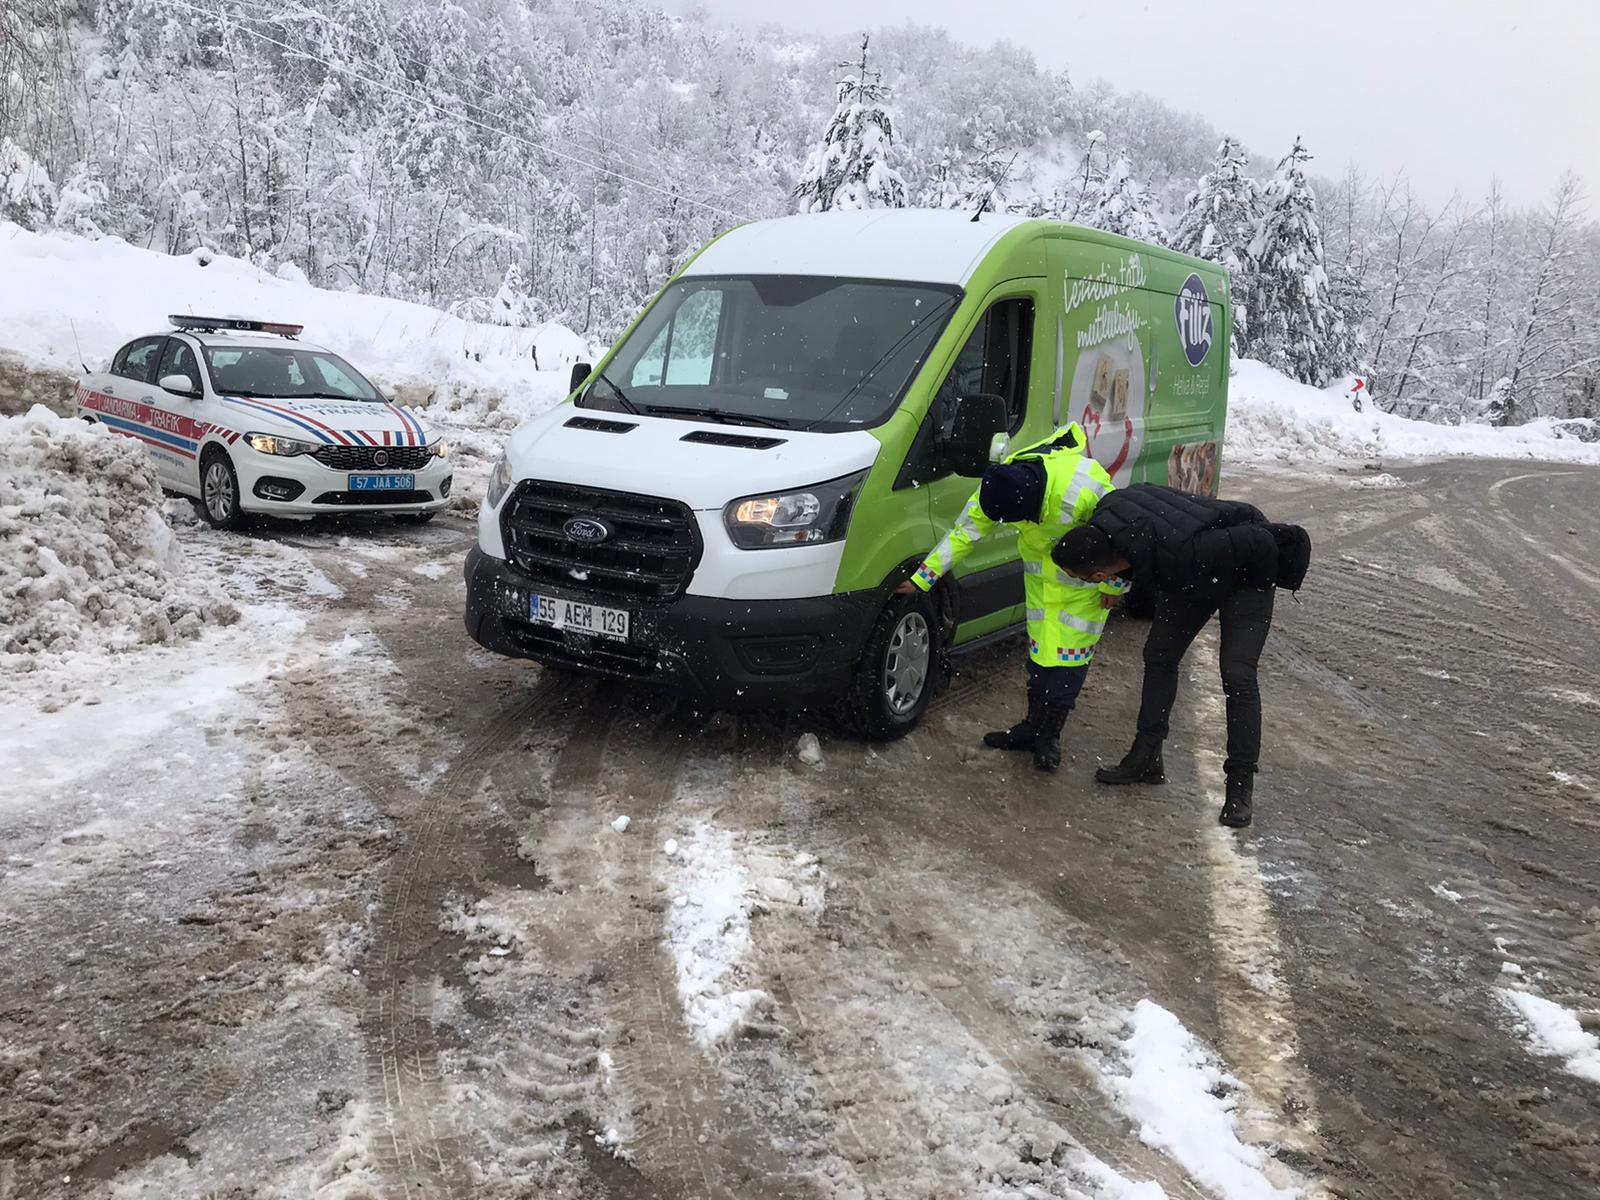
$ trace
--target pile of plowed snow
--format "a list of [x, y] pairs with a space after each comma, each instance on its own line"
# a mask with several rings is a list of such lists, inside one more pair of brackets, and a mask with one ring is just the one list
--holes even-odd
[[1287, 464], [1332, 463], [1353, 460], [1415, 459], [1463, 456], [1534, 459], [1565, 462], [1600, 463], [1600, 443], [1586, 443], [1565, 433], [1559, 424], [1547, 419], [1500, 429], [1485, 424], [1447, 425], [1409, 419], [1376, 410], [1370, 399], [1359, 413], [1348, 398], [1349, 380], [1322, 390], [1299, 383], [1257, 361], [1237, 359], [1230, 383], [1225, 455], [1236, 460], [1280, 462]]
[[239, 612], [207, 587], [185, 576], [181, 550], [161, 512], [162, 496], [150, 459], [140, 443], [75, 419], [60, 418], [40, 405], [24, 415], [0, 420], [0, 670], [25, 671], [47, 667], [68, 653], [86, 650], [119, 651], [146, 644], [172, 643], [196, 636], [208, 624], [232, 624]]

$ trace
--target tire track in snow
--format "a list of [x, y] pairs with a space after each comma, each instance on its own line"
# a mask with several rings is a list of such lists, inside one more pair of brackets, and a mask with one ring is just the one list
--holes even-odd
[[[1201, 727], [1210, 733], [1197, 736], [1194, 756], [1207, 825], [1202, 841], [1211, 914], [1211, 942], [1215, 963], [1220, 1049], [1230, 1071], [1245, 1084], [1249, 1104], [1240, 1104], [1240, 1139], [1256, 1144], [1275, 1143], [1323, 1160], [1314, 1087], [1301, 1061], [1292, 998], [1282, 976], [1280, 937], [1254, 848], [1250, 841], [1215, 822], [1226, 789], [1222, 755], [1214, 745], [1226, 719], [1217, 683], [1218, 657], [1212, 639], [1196, 643], [1188, 682], [1189, 694], [1201, 697]], [[1304, 1187], [1310, 1200], [1329, 1194], [1326, 1188], [1292, 1176], [1270, 1155], [1264, 1173], [1279, 1187]]]
[[[773, 1148], [719, 1068], [714, 1052], [703, 1051], [690, 1037], [679, 998], [673, 961], [664, 947], [665, 926], [655, 871], [667, 833], [662, 819], [680, 787], [685, 758], [707, 732], [708, 717], [681, 702], [648, 729], [645, 744], [613, 734], [607, 757], [622, 758], [622, 787], [632, 824], [625, 836], [622, 869], [613, 889], [617, 899], [628, 903], [613, 1024], [627, 1028], [632, 1040], [613, 1050], [617, 1082], [634, 1103], [636, 1135], [628, 1149], [646, 1176], [689, 1195], [738, 1200], [755, 1193], [765, 1197], [810, 1196], [813, 1189], [792, 1179], [790, 1164]], [[760, 1181], [759, 1194], [748, 1190], [752, 1180]]]
[[561, 701], [566, 681], [550, 680], [479, 730], [425, 796], [413, 797], [414, 807], [399, 816], [404, 842], [384, 873], [372, 922], [375, 958], [369, 967], [369, 999], [361, 1024], [366, 1045], [368, 1094], [382, 1128], [375, 1131], [379, 1172], [397, 1195], [410, 1199], [469, 1197], [472, 1189], [463, 1151], [464, 1133], [453, 1126], [440, 1060], [441, 1042], [433, 1021], [436, 967], [427, 961], [440, 937], [439, 923], [447, 892], [460, 881], [465, 830], [461, 812], [498, 757], [516, 745], [516, 734]]

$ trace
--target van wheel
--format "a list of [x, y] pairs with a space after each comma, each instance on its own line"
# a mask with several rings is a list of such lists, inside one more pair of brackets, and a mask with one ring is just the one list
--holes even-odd
[[911, 596], [893, 596], [876, 622], [850, 690], [836, 713], [842, 724], [852, 732], [873, 740], [887, 741], [901, 737], [918, 724], [934, 692], [934, 682], [940, 660], [939, 625], [933, 602], [920, 590]]
[[245, 519], [240, 502], [240, 494], [236, 472], [226, 454], [215, 447], [209, 447], [202, 457], [200, 472], [201, 497], [194, 502], [202, 518], [215, 529], [236, 530], [243, 526]]

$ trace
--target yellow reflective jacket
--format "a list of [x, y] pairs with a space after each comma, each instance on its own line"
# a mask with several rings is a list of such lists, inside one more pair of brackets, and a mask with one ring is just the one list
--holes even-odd
[[[1102, 466], [1084, 454], [1085, 434], [1075, 422], [1045, 441], [1006, 456], [1007, 463], [1033, 458], [1043, 463], [1046, 483], [1039, 521], [1017, 522], [1019, 553], [1023, 564], [1027, 622], [1031, 656], [1035, 662], [1049, 666], [1082, 666], [1090, 662], [1109, 615], [1100, 597], [1127, 593], [1132, 584], [1120, 579], [1088, 584], [1056, 568], [1049, 551], [1067, 530], [1088, 521], [1100, 499], [1115, 488]], [[974, 545], [1001, 523], [984, 514], [975, 491], [960, 518], [912, 577], [917, 586], [927, 592], [965, 557]]]

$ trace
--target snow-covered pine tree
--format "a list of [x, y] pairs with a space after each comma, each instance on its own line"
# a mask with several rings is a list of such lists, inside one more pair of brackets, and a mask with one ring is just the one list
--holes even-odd
[[900, 155], [893, 141], [893, 121], [888, 105], [888, 90], [881, 82], [881, 73], [868, 71], [868, 38], [863, 36], [860, 62], [838, 64], [854, 72], [839, 82], [836, 109], [820, 143], [809, 156], [795, 191], [801, 213], [908, 206], [907, 187], [895, 164]]
[[1172, 238], [1172, 249], [1218, 263], [1229, 271], [1233, 301], [1233, 323], [1236, 346], [1247, 345], [1249, 334], [1249, 300], [1254, 284], [1254, 264], [1249, 252], [1260, 217], [1260, 185], [1247, 173], [1248, 157], [1241, 144], [1227, 136], [1218, 147], [1212, 170], [1201, 176], [1195, 189], [1186, 196], [1184, 211]]
[[1326, 269], [1316, 198], [1303, 168], [1311, 157], [1298, 137], [1263, 191], [1262, 217], [1248, 251], [1257, 269], [1250, 304], [1252, 332], [1245, 351], [1302, 382], [1321, 387], [1350, 366], [1356, 358], [1355, 336], [1334, 304]]
[[1102, 181], [1092, 210], [1088, 213], [1086, 223], [1098, 229], [1159, 245], [1166, 245], [1167, 232], [1152, 210], [1148, 193], [1133, 176], [1131, 163], [1126, 154], [1120, 154], [1116, 159]]
[[1517, 409], [1515, 383], [1508, 377], [1502, 377], [1493, 385], [1486, 404], [1485, 417], [1489, 424], [1500, 427], [1516, 423]]

